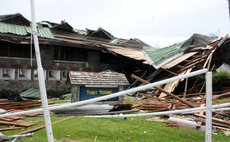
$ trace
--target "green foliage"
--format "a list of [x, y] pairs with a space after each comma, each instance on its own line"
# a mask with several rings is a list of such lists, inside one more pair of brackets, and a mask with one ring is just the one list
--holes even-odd
[[[82, 142], [93, 142], [97, 136], [97, 142], [198, 142], [205, 141], [205, 136], [204, 132], [203, 132], [173, 128], [166, 127], [164, 123], [155, 122], [151, 122], [144, 120], [148, 117], [138, 117], [125, 119], [119, 118], [98, 119], [92, 118], [76, 117], [69, 120], [65, 121], [61, 123], [57, 123], [52, 125], [54, 134], [55, 142], [61, 142], [66, 139], [78, 140]], [[44, 128], [42, 130], [35, 132], [34, 136], [25, 138], [18, 139], [18, 142], [47, 142], [46, 133]], [[213, 136], [213, 141], [218, 142], [226, 142], [230, 141], [230, 137], [225, 136], [223, 133], [219, 133]], [[63, 119], [63, 117], [52, 117], [52, 121], [56, 121], [58, 119]]]
[[230, 78], [230, 73], [226, 71], [222, 71], [218, 72], [214, 72], [213, 74], [213, 78], [220, 78], [221, 79], [226, 78]]

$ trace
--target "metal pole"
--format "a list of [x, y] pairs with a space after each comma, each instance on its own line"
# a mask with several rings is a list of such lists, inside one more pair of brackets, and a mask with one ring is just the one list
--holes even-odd
[[207, 72], [206, 75], [206, 121], [205, 119], [206, 126], [205, 141], [206, 142], [212, 142], [212, 72]]
[[48, 107], [48, 102], [47, 98], [46, 89], [45, 83], [44, 74], [41, 62], [40, 52], [38, 40], [38, 34], [36, 26], [35, 8], [34, 0], [30, 0], [31, 5], [31, 9], [32, 27], [32, 32], [34, 41], [35, 51], [37, 63], [38, 78], [40, 91], [41, 95], [42, 104], [44, 117], [48, 142], [54, 142], [53, 134], [52, 129], [51, 121], [50, 119], [50, 115]]

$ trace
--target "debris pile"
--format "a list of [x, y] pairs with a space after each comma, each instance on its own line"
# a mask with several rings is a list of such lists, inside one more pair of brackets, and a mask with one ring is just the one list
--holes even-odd
[[[32, 117], [37, 116], [42, 114], [42, 112], [38, 112], [40, 113], [33, 113], [22, 115], [11, 116], [2, 118], [0, 118], [0, 126], [1, 124], [0, 133], [2, 134], [1, 132], [9, 131], [18, 129], [22, 129], [36, 125], [36, 123], [25, 120], [28, 117]], [[41, 106], [41, 102], [39, 101], [26, 101], [20, 102], [12, 100], [8, 100], [4, 99], [5, 100], [0, 100], [0, 108], [5, 111], [3, 111], [0, 114], [10, 112], [14, 112], [26, 110]], [[2, 141], [6, 139], [16, 138], [18, 137], [22, 137], [22, 134], [26, 134], [20, 132], [14, 135], [18, 135], [14, 137], [12, 136], [9, 137], [4, 135], [0, 137], [0, 141]]]

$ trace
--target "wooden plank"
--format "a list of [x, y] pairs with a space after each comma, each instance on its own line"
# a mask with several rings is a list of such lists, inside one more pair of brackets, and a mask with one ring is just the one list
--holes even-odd
[[218, 99], [228, 97], [230, 97], [230, 92], [227, 92], [225, 93], [213, 96], [213, 99]]
[[[179, 84], [180, 80], [177, 80], [166, 84], [164, 88], [162, 89], [168, 92], [170, 92], [174, 91], [174, 90], [177, 86]], [[167, 94], [163, 92], [162, 91], [159, 97], [159, 98], [163, 98], [163, 97], [167, 96]], [[187, 71], [188, 70], [184, 71], [177, 75], [182, 75], [186, 73]]]
[[[195, 106], [182, 99], [175, 95], [159, 87], [153, 87], [161, 91], [162, 92], [163, 92], [177, 100], [184, 104], [185, 104], [190, 107], [195, 107]], [[145, 80], [144, 80], [141, 78], [133, 74], [131, 75], [133, 79], [134, 78], [139, 81], [140, 81], [145, 84], [149, 84], [149, 82]]]
[[23, 127], [8, 127], [6, 128], [0, 128], [0, 132], [12, 130], [19, 129]]
[[26, 117], [22, 116], [15, 115], [17, 116], [13, 116], [5, 117], [13, 120], [15, 120], [22, 119]]
[[193, 57], [190, 62], [188, 62], [183, 66], [187, 66], [196, 62], [202, 59], [203, 59], [203, 60], [207, 58], [208, 55], [206, 54], [204, 55], [199, 55], [199, 57]]
[[[196, 127], [199, 128], [201, 127], [202, 123], [202, 121], [200, 120], [198, 121], [197, 122]], [[204, 111], [200, 111], [199, 114], [200, 115], [204, 115]], [[204, 107], [206, 105], [202, 103], [200, 106], [200, 107]], [[203, 100], [203, 99], [202, 98], [202, 100]]]
[[28, 127], [33, 125], [33, 123], [25, 121], [18, 121], [12, 122], [0, 120], [0, 124], [5, 125], [11, 125], [24, 127]]
[[167, 69], [162, 69], [165, 71], [175, 76], [179, 75]]
[[[230, 121], [227, 121], [220, 119], [212, 117], [212, 121], [215, 122], [222, 124], [229, 128], [230, 128]], [[195, 116], [200, 117], [204, 119], [205, 119], [205, 115], [194, 114]]]
[[167, 64], [161, 67], [164, 69], [168, 69], [171, 68], [180, 63], [189, 58], [197, 53], [198, 52], [189, 52], [191, 53], [186, 53], [183, 55], [175, 59]]
[[184, 93], [183, 98], [186, 98], [187, 97], [186, 93], [187, 94], [188, 80], [188, 78], [186, 78], [185, 83]]
[[7, 121], [15, 121], [13, 119], [7, 118], [0, 118], [0, 120]]
[[197, 61], [194, 63], [189, 65], [184, 68], [183, 68], [176, 72], [182, 72], [190, 68], [196, 67], [194, 66], [204, 61], [206, 59], [200, 59], [202, 60]]
[[39, 115], [43, 115], [43, 112], [37, 112], [33, 113], [25, 114], [25, 116], [32, 117]]

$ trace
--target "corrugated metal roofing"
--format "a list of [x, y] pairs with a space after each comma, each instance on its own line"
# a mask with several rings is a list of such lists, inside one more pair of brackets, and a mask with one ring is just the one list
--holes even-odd
[[179, 44], [175, 44], [171, 46], [163, 48], [148, 48], [144, 49], [145, 51], [152, 60], [155, 65], [158, 65], [162, 63], [168, 59], [178, 54], [182, 53], [182, 50], [181, 52], [180, 48], [182, 44], [183, 43], [177, 43]]
[[39, 89], [32, 88], [30, 89], [29, 89], [19, 94], [20, 96], [23, 100], [32, 99], [40, 99], [41, 98]]
[[80, 72], [70, 71], [69, 74], [69, 76], [71, 84], [84, 85], [108, 85], [106, 86], [115, 85], [129, 85], [129, 83], [124, 74], [119, 73], [115, 72], [97, 72], [99, 73], [93, 72]]
[[152, 65], [157, 69], [163, 66], [173, 60], [183, 55], [185, 51], [189, 51], [195, 47], [200, 46], [204, 46], [209, 43], [214, 39], [214, 37], [210, 37], [203, 35], [198, 34], [194, 34], [187, 40], [183, 42], [177, 43], [173, 45], [163, 48], [144, 48], [145, 51], [151, 59], [153, 63]]
[[[26, 26], [17, 25], [13, 24], [11, 24], [0, 22], [0, 33], [7, 33], [19, 35], [23, 36], [30, 35], [31, 33], [31, 28]], [[38, 27], [38, 32], [40, 37], [49, 38], [54, 38], [53, 34], [52, 33], [49, 28], [46, 28]]]

